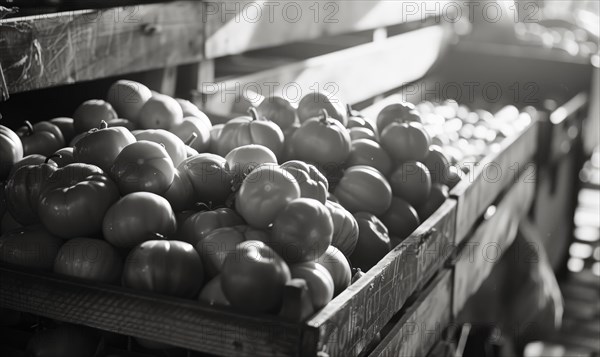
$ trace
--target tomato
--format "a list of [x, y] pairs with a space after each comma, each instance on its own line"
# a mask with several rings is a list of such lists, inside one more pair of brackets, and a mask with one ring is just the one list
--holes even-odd
[[123, 286], [139, 290], [147, 291], [174, 296], [191, 298], [196, 296], [202, 287], [204, 280], [204, 273], [201, 259], [198, 254], [190, 244], [181, 241], [151, 240], [137, 245], [129, 254], [125, 262], [122, 281]]
[[212, 127], [211, 121], [206, 114], [199, 109], [198, 106], [188, 100], [183, 99], [179, 98], [174, 98], [178, 103], [182, 109], [184, 118], [193, 117], [201, 121], [204, 125], [206, 127], [210, 130]]
[[[39, 165], [45, 163], [47, 157], [39, 154], [31, 154], [24, 157], [13, 165], [9, 173], [8, 177], [12, 177], [19, 168], [30, 165]], [[51, 164], [53, 163], [48, 162]]]
[[265, 146], [271, 150], [277, 158], [280, 158], [283, 152], [284, 135], [279, 126], [271, 121], [260, 119], [255, 108], [250, 108], [249, 111], [250, 116], [245, 116], [233, 119], [227, 122], [222, 129], [216, 144], [217, 154], [224, 156], [228, 154], [232, 149], [245, 145], [256, 144]]
[[308, 291], [312, 301], [313, 306], [316, 311], [322, 308], [330, 302], [334, 295], [334, 282], [332, 277], [328, 270], [320, 264], [315, 262], [305, 262], [289, 266], [292, 278], [297, 279], [304, 279], [308, 286]]
[[323, 255], [315, 261], [326, 268], [332, 277], [334, 285], [334, 296], [336, 296], [348, 287], [351, 281], [351, 269], [348, 260], [343, 253], [334, 246], [330, 246]]
[[[57, 182], [40, 195], [38, 213], [43, 224], [51, 233], [63, 238], [69, 238], [93, 236], [101, 232], [103, 219], [106, 212], [119, 198], [118, 188], [115, 183], [102, 173], [94, 173], [80, 180], [76, 179], [71, 182], [59, 183]], [[50, 179], [55, 181], [55, 177], [65, 173], [83, 164], [72, 164], [54, 172]]]
[[358, 225], [354, 216], [338, 203], [328, 200], [325, 205], [329, 210], [331, 215], [334, 228], [331, 245], [339, 249], [344, 255], [349, 256], [354, 250], [359, 236]]
[[[205, 120], [195, 117], [185, 117], [181, 123], [172, 127], [170, 131], [177, 136], [184, 142], [199, 152], [205, 152], [208, 150], [210, 143], [210, 138], [211, 128], [210, 121], [203, 112], [201, 114]], [[196, 134], [195, 139], [188, 143], [188, 141], [193, 134]]]
[[333, 95], [327, 91], [318, 91], [305, 95], [298, 104], [298, 108], [297, 112], [300, 122], [303, 123], [310, 119], [320, 116], [323, 109], [327, 111], [332, 118], [340, 123], [344, 127], [346, 126], [348, 121], [347, 114], [347, 109], [346, 105]]
[[454, 188], [463, 178], [465, 173], [455, 166], [450, 166], [448, 169], [448, 173], [447, 184], [449, 188], [450, 189]]
[[25, 121], [25, 126], [19, 129], [17, 133], [20, 137], [22, 142], [24, 155], [36, 154], [40, 154], [45, 156], [49, 156], [57, 150], [65, 146], [65, 140], [60, 129], [55, 125], [47, 121], [43, 121], [32, 125], [29, 121]]
[[396, 123], [392, 123], [386, 127], [381, 134], [380, 140], [381, 144], [386, 150], [392, 158], [401, 163], [412, 160], [417, 161], [421, 161], [427, 157], [430, 144], [430, 140], [429, 136], [422, 125], [418, 123], [406, 123], [402, 124]]
[[154, 238], [158, 234], [168, 237], [176, 232], [176, 220], [175, 215], [166, 199], [153, 193], [145, 192], [137, 192], [126, 195], [109, 208], [104, 217], [102, 229], [106, 240], [117, 247], [129, 248], [146, 241]]
[[62, 324], [58, 326], [50, 329], [40, 330], [35, 333], [27, 343], [27, 356], [38, 357], [53, 357], [57, 356], [64, 357], [91, 357], [95, 356], [100, 340], [95, 331], [87, 327], [76, 325], [66, 324]]
[[59, 118], [54, 118], [48, 121], [57, 126], [60, 130], [66, 143], [69, 143], [76, 135], [74, 126], [74, 122], [73, 118], [63, 117], [57, 117]]
[[119, 116], [131, 120], [136, 120], [142, 107], [153, 96], [149, 88], [141, 83], [129, 80], [117, 80], [109, 89], [107, 95], [107, 100], [113, 107]]
[[279, 96], [265, 98], [256, 109], [260, 117], [264, 117], [268, 120], [273, 122], [279, 126], [284, 132], [294, 124], [297, 120], [297, 116], [296, 111], [289, 101]]
[[137, 116], [134, 120], [141, 129], [161, 129], [168, 130], [173, 127], [179, 125], [183, 120], [183, 111], [179, 103], [174, 99], [167, 95], [159, 94], [155, 94], [148, 99], [141, 108]]
[[279, 212], [291, 201], [300, 197], [300, 187], [291, 176], [288, 172], [276, 165], [266, 164], [258, 167], [251, 172], [243, 181], [235, 201], [235, 205], [236, 209], [249, 224], [257, 228], [266, 228], [272, 223]]
[[424, 159], [423, 163], [427, 168], [430, 172], [433, 183], [437, 183], [446, 184], [450, 176], [449, 169], [450, 165], [449, 160], [443, 152], [442, 148], [433, 144], [429, 149], [428, 156]]
[[108, 173], [114, 161], [122, 149], [136, 141], [135, 137], [126, 129], [122, 127], [118, 127], [108, 128], [105, 122], [97, 129], [92, 129], [73, 146], [73, 155], [76, 162], [91, 164], [99, 167]]
[[210, 278], [214, 277], [221, 273], [223, 263], [229, 252], [235, 250], [236, 246], [241, 243], [248, 240], [252, 240], [264, 242], [268, 241], [268, 236], [266, 232], [247, 226], [230, 227], [218, 228], [209, 233], [206, 237], [201, 239], [196, 243], [195, 247], [201, 258], [204, 265], [206, 276]]
[[220, 228], [240, 226], [244, 225], [245, 223], [241, 216], [233, 210], [228, 208], [218, 208], [220, 209], [211, 210], [195, 213], [183, 222], [183, 226], [181, 228], [181, 238], [196, 247], [199, 242], [207, 237], [212, 232]]
[[394, 171], [390, 177], [390, 182], [394, 195], [404, 199], [415, 208], [421, 205], [428, 199], [431, 189], [432, 182], [429, 171], [421, 162], [410, 161], [401, 165]]
[[125, 147], [117, 157], [114, 162], [110, 170], [111, 176], [117, 184], [120, 192], [124, 195], [134, 192], [145, 191], [162, 195], [166, 192], [173, 182], [175, 171], [172, 161], [164, 147], [156, 143], [143, 140], [131, 144]]
[[198, 300], [212, 306], [229, 306], [231, 305], [223, 291], [221, 280], [222, 280], [220, 274], [209, 281], [202, 289], [199, 295]]
[[402, 240], [406, 239], [421, 223], [417, 212], [413, 206], [403, 199], [394, 196], [390, 209], [383, 215], [380, 218], [388, 229], [390, 234]]
[[403, 103], [397, 103], [391, 104], [383, 108], [378, 115], [376, 119], [376, 124], [379, 134], [383, 132], [389, 124], [396, 123], [400, 124], [413, 122], [422, 123], [420, 116], [416, 111], [414, 105], [405, 102]]
[[281, 168], [290, 173], [292, 177], [299, 185], [301, 192], [301, 197], [316, 199], [324, 205], [327, 199], [327, 195], [329, 188], [329, 183], [325, 177], [315, 166], [297, 160], [295, 161], [289, 161], [281, 165]]
[[354, 127], [350, 129], [349, 128], [349, 133], [351, 140], [352, 141], [360, 139], [369, 139], [373, 141], [378, 142], [379, 141], [377, 136], [375, 132], [370, 129], [362, 127]]
[[172, 183], [163, 195], [168, 201], [175, 212], [181, 212], [190, 209], [192, 209], [195, 203], [194, 196], [194, 188], [186, 173], [178, 169], [175, 169]]
[[382, 222], [375, 216], [369, 213], [363, 212], [359, 212], [354, 215], [359, 227], [359, 236], [356, 247], [349, 259], [353, 267], [357, 267], [366, 272], [374, 266], [386, 255], [391, 251], [391, 244], [388, 230]]
[[116, 119], [118, 118], [117, 114], [110, 103], [106, 102], [103, 100], [97, 100], [95, 99], [86, 101], [78, 107], [73, 115], [75, 133], [77, 134], [86, 132], [89, 130], [100, 127], [102, 121], [107, 122], [112, 119]]
[[145, 130], [135, 131], [133, 134], [138, 141], [144, 140], [153, 142], [164, 145], [165, 149], [171, 158], [175, 167], [178, 167], [187, 157], [186, 145], [178, 136], [168, 131], [161, 129], [149, 129]]
[[281, 306], [284, 287], [291, 278], [289, 267], [282, 258], [264, 243], [259, 241], [246, 241], [236, 246], [234, 250], [227, 255], [222, 267], [221, 284], [226, 297], [233, 307], [248, 312], [261, 312], [274, 311]]
[[227, 164], [226, 169], [235, 176], [243, 176], [248, 174], [255, 168], [263, 164], [278, 164], [276, 155], [268, 148], [262, 145], [250, 144], [252, 145], [247, 145], [241, 146], [230, 151], [225, 157]]
[[195, 156], [199, 154], [199, 152], [189, 146], [186, 145], [186, 158], [189, 158]]
[[109, 283], [117, 283], [120, 281], [122, 269], [122, 260], [115, 248], [103, 240], [86, 238], [76, 238], [68, 241], [60, 248], [54, 263], [54, 273], [94, 281]]
[[108, 121], [107, 120], [107, 125], [109, 128], [112, 127], [123, 127], [129, 130], [130, 131], [136, 130], [137, 128], [136, 124], [130, 120], [126, 119], [118, 118], [120, 119], [112, 119]]
[[210, 131], [210, 142], [208, 150], [209, 153], [217, 154], [219, 152], [218, 151], [217, 147], [219, 138], [223, 128], [224, 128], [225, 124], [219, 124], [212, 126], [212, 127]]
[[23, 227], [20, 223], [18, 223], [10, 213], [11, 212], [5, 211], [0, 222], [1, 232], [0, 234], [3, 234], [15, 229]]
[[346, 167], [358, 166], [363, 165], [373, 167], [387, 177], [392, 169], [392, 160], [385, 150], [376, 142], [368, 139], [360, 139], [358, 140], [352, 141], [352, 146], [350, 155], [346, 163]]
[[392, 197], [392, 189], [384, 176], [377, 170], [368, 166], [355, 166], [346, 170], [334, 193], [342, 206], [352, 213], [363, 211], [372, 213], [378, 215], [385, 213], [390, 206]]
[[23, 148], [22, 143], [18, 135], [8, 128], [0, 124], [0, 180], [4, 180], [8, 175], [13, 165], [23, 158]]
[[376, 131], [375, 126], [370, 120], [365, 118], [359, 111], [354, 110], [348, 105], [348, 122], [346, 126], [348, 129], [355, 128], [365, 128], [370, 130], [374, 132]]
[[317, 164], [319, 168], [331, 166], [342, 166], [350, 154], [351, 144], [351, 140], [347, 129], [338, 121], [329, 117], [327, 112], [324, 110], [320, 113], [320, 117], [314, 117], [305, 121], [293, 136], [291, 140], [292, 149], [296, 159], [311, 163]]
[[38, 207], [39, 199], [42, 192], [45, 189], [49, 182], [50, 175], [57, 170], [56, 166], [52, 163], [45, 163], [40, 165], [30, 165], [19, 168], [8, 180], [5, 191], [6, 205], [8, 210], [15, 219], [20, 223], [24, 225], [28, 225], [39, 222]]
[[437, 183], [432, 185], [431, 192], [427, 200], [417, 208], [418, 215], [423, 221], [430, 217], [449, 197], [449, 190], [446, 185], [438, 184]]
[[52, 235], [41, 226], [30, 226], [15, 229], [0, 236], [0, 261], [4, 263], [30, 268], [48, 271], [52, 270], [55, 258], [63, 242], [61, 239]]
[[53, 162], [59, 167], [63, 167], [70, 164], [75, 163], [74, 154], [74, 149], [71, 147], [66, 147], [58, 150], [53, 154], [49, 158], [49, 162]]
[[232, 192], [232, 184], [233, 176], [226, 168], [226, 160], [218, 155], [203, 153], [185, 160], [178, 168], [187, 178], [192, 185], [194, 194], [193, 197], [194, 202], [202, 202], [208, 204], [212, 202], [213, 205], [219, 205], [225, 203]]

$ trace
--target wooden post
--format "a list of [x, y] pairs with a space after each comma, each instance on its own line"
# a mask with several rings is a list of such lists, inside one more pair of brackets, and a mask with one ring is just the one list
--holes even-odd
[[192, 100], [197, 105], [202, 108], [204, 105], [206, 99], [202, 89], [205, 84], [214, 83], [215, 77], [215, 69], [214, 60], [210, 59], [208, 60], [203, 60], [199, 62], [180, 66], [178, 72], [176, 90], [176, 95], [183, 98]]

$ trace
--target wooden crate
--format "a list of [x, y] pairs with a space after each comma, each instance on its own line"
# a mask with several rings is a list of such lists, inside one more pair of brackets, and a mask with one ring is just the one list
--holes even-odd
[[437, 342], [441, 341], [445, 329], [451, 322], [453, 318], [452, 309], [452, 298], [453, 276], [452, 270], [443, 270], [429, 285], [426, 289], [422, 291], [419, 298], [406, 310], [398, 323], [391, 329], [387, 335], [370, 355], [371, 357], [396, 356], [410, 357], [426, 356]]
[[517, 183], [511, 187], [501, 200], [487, 209], [487, 213], [482, 222], [478, 225], [465, 243], [456, 257], [454, 283], [453, 310], [456, 317], [470, 296], [476, 292], [491, 272], [494, 266], [499, 260], [504, 252], [510, 247], [516, 236], [520, 220], [526, 215], [533, 200], [535, 192], [535, 181], [529, 181], [531, 177], [535, 177], [534, 167], [530, 167], [519, 178]]

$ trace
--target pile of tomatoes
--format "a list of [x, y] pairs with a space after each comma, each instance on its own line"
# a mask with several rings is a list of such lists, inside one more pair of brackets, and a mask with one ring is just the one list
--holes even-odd
[[[317, 311], [352, 284], [352, 268], [368, 271], [435, 211], [448, 196], [448, 192], [461, 178], [440, 147], [433, 145], [419, 113], [411, 104], [399, 103], [388, 106], [372, 121], [326, 93], [310, 93], [294, 107], [282, 97], [267, 98], [244, 116], [213, 126], [209, 118], [190, 102], [155, 93], [138, 82], [116, 81], [104, 100], [84, 101], [70, 118], [58, 118], [24, 126], [15, 131], [0, 125], [0, 179], [5, 181], [2, 191], [2, 235], [0, 239], [0, 262], [67, 276], [200, 301], [251, 313], [269, 313], [301, 319]], [[289, 297], [289, 287], [302, 291], [300, 304]]]

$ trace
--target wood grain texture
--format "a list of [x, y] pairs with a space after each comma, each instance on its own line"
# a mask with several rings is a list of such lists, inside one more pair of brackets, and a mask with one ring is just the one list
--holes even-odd
[[[472, 229], [477, 220], [482, 216], [485, 211], [496, 199], [503, 190], [520, 180], [520, 174], [528, 168], [533, 161], [537, 146], [538, 123], [534, 119], [529, 126], [516, 136], [504, 140], [499, 151], [495, 154], [487, 157], [478, 164], [472, 173], [467, 174], [467, 179], [462, 180], [449, 194], [458, 200], [457, 215], [456, 240], [455, 244], [459, 246]], [[529, 182], [533, 177], [528, 177]]]
[[359, 31], [411, 22], [425, 22], [427, 18], [441, 14], [450, 17], [457, 7], [448, 5], [449, 1], [437, 1], [435, 5], [402, 0], [382, 0], [370, 1], [366, 0], [350, 1], [341, 0], [323, 1], [270, 2], [246, 0], [233, 2], [225, 0], [207, 1], [206, 14], [206, 57], [213, 58], [246, 52], [250, 50], [274, 46], [294, 42], [315, 39], [320, 37]]
[[451, 306], [452, 294], [453, 275], [451, 270], [444, 270], [420, 293], [420, 297], [407, 309], [400, 320], [369, 356], [374, 357], [411, 357], [426, 356], [435, 344], [442, 339], [442, 334], [444, 330], [451, 322], [453, 318]]
[[536, 186], [535, 181], [529, 181], [531, 177], [535, 177], [534, 169], [530, 166], [519, 178], [517, 183], [511, 187], [501, 200], [495, 207], [495, 213], [480, 224], [458, 254], [456, 258], [453, 305], [453, 311], [455, 315], [459, 313], [470, 296], [476, 292], [491, 272], [495, 264], [499, 261], [503, 254], [510, 246], [516, 237], [520, 221], [527, 213], [533, 201]]
[[0, 59], [10, 94], [20, 92], [152, 69], [167, 67], [202, 59], [204, 43], [203, 4], [195, 1], [178, 1], [161, 4], [139, 5], [98, 10], [86, 10], [17, 18], [0, 21]]
[[46, 274], [30, 273], [0, 265], [0, 306], [43, 316], [50, 318], [89, 326], [100, 329], [147, 339], [199, 351], [225, 356], [298, 356], [301, 339], [301, 327], [296, 324], [291, 324], [273, 317], [254, 317], [204, 306], [195, 301], [171, 298], [138, 292], [114, 286], [94, 285], [87, 282], [80, 282]]
[[437, 211], [410, 237], [385, 257], [362, 278], [343, 292], [306, 323], [315, 330], [308, 333], [318, 333], [318, 351], [326, 353], [329, 357], [358, 355], [374, 337], [404, 305], [408, 298], [430, 277], [443, 266], [443, 257], [451, 253], [451, 249], [441, 249], [450, 246], [454, 240], [455, 214], [456, 203], [450, 200]]

